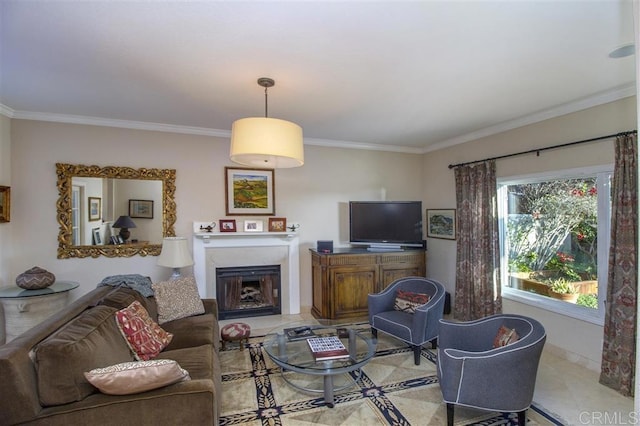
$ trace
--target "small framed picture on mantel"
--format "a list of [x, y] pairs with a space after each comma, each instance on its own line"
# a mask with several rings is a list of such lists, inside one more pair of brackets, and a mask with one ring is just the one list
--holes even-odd
[[286, 218], [269, 218], [268, 223], [268, 231], [271, 232], [285, 232], [286, 230]]
[[236, 232], [236, 220], [234, 219], [222, 219], [218, 222], [220, 222], [219, 228], [220, 232]]
[[263, 230], [263, 222], [260, 220], [245, 220], [244, 223], [244, 232], [262, 232]]

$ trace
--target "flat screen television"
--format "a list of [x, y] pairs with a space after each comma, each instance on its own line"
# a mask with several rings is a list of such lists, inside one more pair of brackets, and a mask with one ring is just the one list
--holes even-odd
[[354, 245], [368, 245], [370, 250], [383, 249], [400, 249], [404, 247], [423, 247], [422, 205], [420, 201], [349, 201], [349, 229], [350, 243]]

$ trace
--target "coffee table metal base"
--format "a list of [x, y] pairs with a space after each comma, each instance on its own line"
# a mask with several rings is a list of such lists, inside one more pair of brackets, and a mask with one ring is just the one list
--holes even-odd
[[[281, 368], [281, 372], [283, 380], [293, 387], [303, 391], [314, 393], [323, 393], [324, 397], [325, 403], [329, 408], [334, 408], [334, 393], [355, 386], [362, 375], [362, 369], [353, 370], [357, 373], [356, 379], [350, 378], [352, 382], [334, 389], [333, 378], [335, 375], [326, 374], [328, 375], [323, 375], [323, 390], [306, 388], [298, 385], [288, 379], [285, 374], [286, 370]], [[349, 375], [349, 373], [341, 373], [337, 375]], [[299, 374], [306, 374], [304, 373], [296, 373]]]
[[[348, 347], [349, 357], [341, 359], [317, 361], [312, 355], [307, 340], [303, 339], [290, 340], [285, 334], [287, 329], [278, 329], [274, 332], [267, 334], [263, 345], [264, 349], [274, 363], [282, 369], [283, 379], [293, 387], [302, 391], [323, 394], [326, 405], [331, 408], [334, 406], [334, 393], [355, 385], [362, 376], [361, 368], [371, 360], [375, 353], [376, 341], [352, 328], [302, 323], [307, 328], [313, 330], [317, 336], [336, 335], [343, 339], [344, 343]], [[316, 382], [315, 388], [307, 388], [295, 383], [289, 378], [285, 376], [284, 372], [291, 372], [307, 376], [315, 376], [318, 380], [322, 379], [322, 385]], [[336, 388], [336, 377], [346, 374], [348, 379], [346, 385], [339, 381]], [[288, 330], [295, 326], [290, 324]]]

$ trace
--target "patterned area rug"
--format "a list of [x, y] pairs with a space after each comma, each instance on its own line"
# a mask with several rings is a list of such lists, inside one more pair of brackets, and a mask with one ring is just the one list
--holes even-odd
[[[420, 366], [414, 365], [413, 352], [401, 342], [381, 334], [379, 338], [375, 357], [362, 369], [362, 375], [345, 375], [336, 381], [336, 386], [354, 384], [335, 394], [335, 408], [329, 408], [325, 406], [322, 394], [300, 391], [286, 382], [279, 367], [274, 364], [262, 348], [262, 337], [252, 338], [243, 351], [238, 350], [238, 345], [228, 345], [227, 350], [220, 353], [222, 368], [222, 413], [219, 425], [267, 426], [328, 425], [446, 425], [446, 411], [439, 388], [436, 373], [436, 352], [429, 349], [423, 349]], [[455, 414], [456, 425], [517, 425], [517, 415], [513, 413], [493, 413], [456, 407]], [[560, 421], [534, 405], [528, 412], [528, 425], [563, 425]], [[287, 379], [299, 386], [309, 389], [322, 389], [322, 379], [285, 371]]]

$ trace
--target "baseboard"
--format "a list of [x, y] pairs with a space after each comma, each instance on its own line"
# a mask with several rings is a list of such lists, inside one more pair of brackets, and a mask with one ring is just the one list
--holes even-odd
[[588, 369], [597, 373], [600, 373], [601, 365], [596, 361], [590, 359], [584, 356], [549, 343], [547, 342], [545, 346], [544, 350], [551, 354]]
[[300, 309], [300, 313], [303, 314], [310, 314], [311, 312], [312, 307], [310, 306], [301, 306]]

